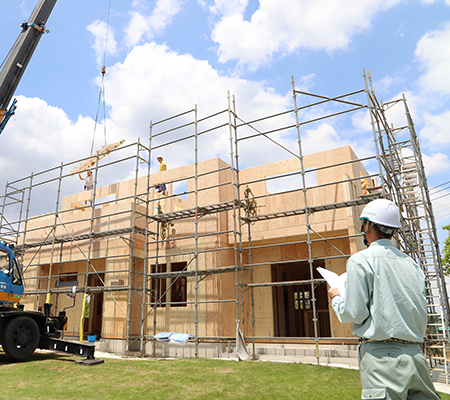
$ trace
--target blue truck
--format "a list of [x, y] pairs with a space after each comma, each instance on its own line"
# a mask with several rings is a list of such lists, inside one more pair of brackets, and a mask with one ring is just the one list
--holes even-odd
[[36, 349], [52, 350], [85, 358], [80, 364], [92, 364], [102, 362], [102, 360], [96, 360], [94, 356], [96, 346], [72, 341], [60, 340], [61, 334], [67, 326], [67, 317], [65, 311], [60, 311], [57, 317], [51, 315], [52, 304], [45, 302], [43, 311], [25, 311], [20, 302], [24, 292], [24, 281], [21, 267], [17, 260], [14, 245], [0, 240], [0, 343], [7, 356], [13, 361], [23, 361], [30, 357]]

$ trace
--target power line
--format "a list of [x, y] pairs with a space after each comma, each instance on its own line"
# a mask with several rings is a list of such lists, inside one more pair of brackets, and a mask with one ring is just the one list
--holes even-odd
[[440, 192], [450, 189], [450, 185], [449, 187], [446, 187], [439, 190], [431, 194], [434, 195]]
[[443, 206], [439, 207], [433, 207], [433, 212], [435, 215], [439, 213], [446, 212], [448, 210], [448, 206]]
[[450, 213], [442, 215], [440, 215], [436, 216], [436, 218], [440, 219], [448, 217], [450, 217]]
[[436, 198], [432, 198], [431, 201], [435, 201], [442, 198], [449, 196], [450, 196], [450, 193], [446, 193], [446, 194]]
[[436, 209], [449, 208], [447, 203], [445, 203], [439, 202], [439, 204], [433, 204], [433, 208]]
[[450, 181], [446, 182], [445, 182], [441, 184], [430, 188], [429, 190], [433, 190], [439, 187], [450, 183]]

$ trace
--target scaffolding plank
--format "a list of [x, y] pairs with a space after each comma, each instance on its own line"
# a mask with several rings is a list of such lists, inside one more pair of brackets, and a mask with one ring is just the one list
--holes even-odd
[[148, 217], [152, 219], [159, 222], [165, 222], [182, 219], [200, 217], [211, 214], [230, 210], [240, 206], [239, 204], [243, 207], [246, 205], [242, 202], [240, 204], [236, 199], [235, 201], [231, 201], [193, 208], [172, 212], [153, 215]]
[[[141, 235], [145, 235], [145, 230], [141, 228], [135, 227], [127, 227], [118, 229], [105, 231], [101, 232], [93, 232], [85, 234], [80, 235], [68, 236], [61, 236], [46, 240], [45, 241], [31, 242], [16, 246], [17, 249], [27, 249], [34, 248], [42, 246], [50, 245], [53, 243], [65, 243], [73, 241], [79, 241], [99, 238], [124, 234], [132, 232], [133, 230]], [[156, 233], [153, 232], [147, 232], [148, 235]]]
[[212, 274], [216, 274], [234, 272], [237, 270], [241, 271], [244, 270], [249, 270], [249, 268], [237, 266], [228, 266], [224, 267], [221, 267], [205, 269], [196, 271], [197, 270], [192, 270], [173, 272], [169, 272], [153, 273], [147, 274], [148, 277], [161, 279], [183, 277], [189, 277], [197, 275], [200, 276], [206, 276]]
[[[355, 199], [342, 202], [332, 203], [323, 205], [313, 206], [308, 206], [309, 213], [333, 210], [343, 208], [352, 207], [360, 205], [364, 205], [370, 202], [374, 198], [362, 198], [360, 199]], [[255, 216], [241, 218], [247, 222], [252, 222], [256, 221], [273, 219], [282, 217], [286, 217], [298, 215], [302, 215], [306, 214], [306, 208], [298, 209], [280, 212], [268, 214], [264, 214]]]

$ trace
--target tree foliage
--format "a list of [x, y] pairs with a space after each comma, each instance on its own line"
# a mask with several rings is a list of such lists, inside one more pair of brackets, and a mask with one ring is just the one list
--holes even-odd
[[444, 247], [442, 251], [442, 262], [445, 273], [448, 276], [450, 276], [450, 225], [448, 225], [443, 227], [443, 229], [449, 232], [449, 236], [445, 239], [444, 243]]

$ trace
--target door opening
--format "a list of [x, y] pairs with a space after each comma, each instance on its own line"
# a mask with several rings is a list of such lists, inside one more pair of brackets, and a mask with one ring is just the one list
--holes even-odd
[[[274, 321], [275, 329], [274, 336], [279, 337], [314, 337], [313, 304], [312, 288], [310, 284], [305, 284], [301, 285], [279, 286], [273, 287], [274, 315]], [[310, 280], [310, 271], [308, 262], [293, 262], [295, 263], [279, 264], [272, 265], [272, 282], [303, 281]], [[318, 322], [318, 333], [319, 337], [330, 337], [331, 335], [327, 294], [327, 288], [325, 284], [318, 284], [314, 289], [316, 304], [316, 310]], [[314, 266], [314, 278], [321, 279], [315, 268], [322, 265], [318, 264]]]

